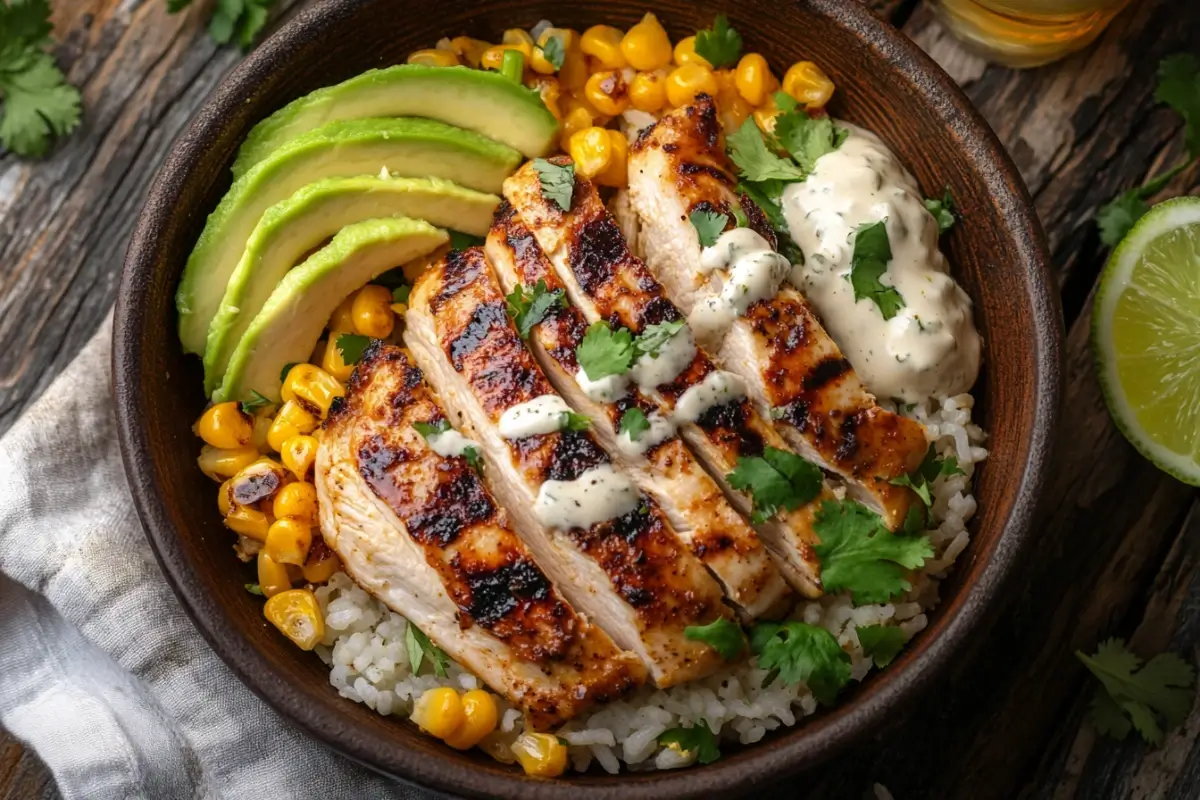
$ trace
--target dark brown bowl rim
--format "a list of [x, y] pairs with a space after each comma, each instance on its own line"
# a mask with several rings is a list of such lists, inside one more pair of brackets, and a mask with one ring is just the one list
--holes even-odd
[[151, 188], [128, 249], [118, 295], [113, 336], [114, 393], [121, 450], [136, 508], [164, 573], [203, 637], [246, 686], [311, 736], [352, 759], [385, 774], [441, 791], [489, 797], [552, 798], [617, 798], [706, 797], [741, 794], [823, 761], [871, 732], [932, 685], [962, 648], [970, 632], [988, 619], [1026, 541], [1048, 466], [1061, 389], [1062, 322], [1049, 271], [1050, 255], [1031, 201], [1016, 169], [994, 133], [954, 82], [917, 46], [855, 1], [808, 0], [809, 7], [853, 32], [904, 75], [911, 88], [940, 115], [1000, 209], [1028, 271], [1028, 297], [1036, 329], [1025, 337], [1034, 344], [1034, 426], [1027, 432], [1029, 453], [1009, 516], [990, 559], [974, 583], [962, 589], [967, 597], [937, 638], [927, 643], [917, 657], [872, 678], [872, 691], [856, 696], [760, 753], [702, 768], [641, 775], [635, 781], [537, 782], [451, 766], [353, 732], [302, 701], [302, 697], [226, 619], [204, 585], [186, 565], [179, 532], [170, 520], [161, 479], [153, 473], [149, 431], [137, 404], [137, 387], [143, 380], [141, 331], [145, 325], [144, 287], [163, 256], [163, 230], [179, 202], [188, 177], [230, 114], [256, 92], [260, 74], [285, 67], [295, 44], [319, 38], [326, 26], [353, 9], [357, 0], [328, 0], [299, 14], [259, 46], [221, 83], [174, 145]]

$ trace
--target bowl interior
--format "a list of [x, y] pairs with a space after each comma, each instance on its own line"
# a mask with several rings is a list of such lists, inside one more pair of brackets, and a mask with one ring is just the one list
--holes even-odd
[[252, 571], [237, 561], [216, 509], [214, 486], [196, 469], [197, 441], [189, 428], [204, 405], [199, 361], [182, 355], [175, 334], [174, 293], [185, 260], [207, 216], [229, 185], [228, 171], [238, 144], [254, 122], [306, 92], [372, 68], [401, 62], [414, 49], [432, 46], [441, 36], [465, 34], [494, 41], [505, 27], [529, 27], [543, 18], [578, 29], [601, 22], [627, 27], [653, 9], [675, 38], [707, 26], [721, 7], [712, 2], [588, 0], [567, 5], [542, 0], [477, 3], [466, 0], [410, 0], [405, 2], [333, 0], [303, 14], [262, 45], [219, 89], [172, 151], [142, 214], [126, 264], [115, 327], [114, 372], [123, 447], [135, 499], [164, 568], [205, 637], [247, 684], [316, 737], [376, 769], [456, 793], [492, 797], [709, 797], [746, 789], [820, 761], [873, 727], [931, 680], [988, 610], [1026, 532], [1047, 452], [1047, 435], [1057, 402], [1060, 322], [1048, 288], [1046, 247], [1024, 190], [997, 141], [946, 76], [912, 45], [855, 3], [750, 1], [727, 8], [749, 51], [763, 52], [777, 72], [798, 59], [813, 60], [838, 86], [831, 112], [875, 131], [896, 151], [931, 197], [949, 185], [963, 219], [943, 242], [957, 277], [972, 297], [986, 349], [975, 420], [991, 432], [990, 455], [975, 484], [980, 511], [972, 523], [973, 541], [946, 584], [929, 628], [886, 670], [845, 695], [838, 707], [756, 745], [730, 752], [711, 767], [664, 773], [571, 775], [555, 783], [532, 781], [480, 754], [452, 752], [398, 719], [387, 719], [337, 696], [319, 659], [298, 650], [263, 620], [260, 600], [243, 591]]

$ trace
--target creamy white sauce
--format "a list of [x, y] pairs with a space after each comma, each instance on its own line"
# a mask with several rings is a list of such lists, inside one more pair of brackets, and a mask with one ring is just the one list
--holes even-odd
[[702, 251], [700, 262], [703, 272], [724, 271], [723, 285], [719, 293], [702, 299], [694, 306], [688, 320], [698, 340], [708, 348], [716, 351], [737, 317], [744, 314], [754, 303], [774, 296], [791, 271], [792, 265], [785, 257], [773, 251], [765, 239], [750, 228], [735, 228], [721, 234], [717, 241]]
[[611, 465], [605, 464], [589, 470], [573, 481], [548, 480], [540, 487], [535, 503], [534, 511], [540, 522], [547, 527], [563, 530], [574, 528], [586, 528], [633, 511], [639, 504], [639, 492], [630, 479], [614, 470]]
[[685, 325], [663, 344], [655, 355], [645, 354], [637, 358], [630, 371], [630, 377], [644, 390], [651, 390], [674, 379], [688, 367], [695, 358], [696, 352], [695, 341], [689, 327]]
[[[839, 122], [850, 134], [838, 149], [819, 158], [807, 180], [787, 186], [781, 200], [792, 238], [805, 255], [805, 263], [795, 265], [790, 279], [805, 295], [868, 389], [878, 396], [916, 403], [930, 396], [947, 396], [967, 391], [977, 379], [982, 342], [973, 324], [971, 300], [949, 275], [947, 262], [938, 249], [937, 222], [924, 207], [921, 193], [913, 177], [876, 136], [849, 123]], [[880, 281], [897, 289], [906, 305], [890, 320], [885, 320], [872, 299], [855, 300], [849, 277], [857, 227], [884, 220], [893, 257]]]
[[647, 418], [650, 428], [642, 432], [639, 438], [635, 442], [628, 432], [623, 432], [618, 436], [617, 445], [620, 450], [627, 455], [633, 457], [642, 455], [649, 449], [674, 436], [676, 432], [676, 424], [672, 417], [665, 417], [656, 412], [652, 412]]
[[591, 380], [581, 366], [575, 376], [577, 384], [583, 392], [591, 401], [599, 403], [612, 403], [626, 394], [629, 387], [629, 377], [625, 375], [610, 375], [595, 381]]
[[448, 430], [427, 437], [426, 442], [430, 449], [443, 457], [453, 457], [462, 456], [468, 448], [479, 448], [477, 443], [453, 429]]
[[746, 388], [744, 381], [732, 373], [716, 370], [706, 375], [702, 381], [686, 390], [676, 404], [673, 416], [676, 423], [695, 423], [707, 410], [745, 396]]
[[500, 435], [509, 440], [519, 439], [535, 435], [552, 433], [561, 429], [565, 423], [565, 413], [573, 410], [559, 395], [544, 395], [510, 408], [503, 413], [498, 424]]

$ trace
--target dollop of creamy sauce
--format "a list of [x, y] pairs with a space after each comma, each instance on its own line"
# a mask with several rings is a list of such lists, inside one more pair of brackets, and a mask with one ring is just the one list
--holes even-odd
[[685, 325], [663, 344], [655, 354], [642, 354], [634, 363], [629, 374], [642, 390], [651, 390], [678, 377], [694, 360], [697, 352], [694, 338], [690, 329]]
[[[911, 402], [968, 391], [978, 375], [982, 342], [973, 324], [971, 300], [949, 275], [948, 264], [938, 249], [938, 224], [924, 206], [918, 185], [900, 162], [875, 135], [848, 123], [839, 122], [850, 134], [839, 148], [820, 157], [806, 180], [787, 186], [781, 202], [792, 238], [806, 257], [792, 269], [791, 281], [803, 292], [868, 389], [878, 396]], [[856, 300], [849, 280], [856, 228], [883, 220], [893, 257], [880, 281], [897, 289], [905, 304], [893, 318], [886, 321], [872, 299]]]
[[430, 449], [443, 457], [453, 457], [462, 456], [468, 448], [478, 448], [478, 444], [454, 429], [449, 429], [445, 431], [434, 434], [426, 438], [426, 442]]
[[580, 367], [575, 376], [576, 381], [582, 392], [593, 402], [604, 403], [612, 403], [627, 393], [629, 386], [629, 377], [625, 375], [610, 375], [595, 381], [591, 380], [584, 369]]
[[513, 440], [541, 434], [548, 434], [560, 430], [566, 422], [565, 413], [573, 410], [559, 395], [542, 395], [527, 402], [511, 407], [502, 414], [498, 424], [500, 435], [506, 439]]
[[632, 457], [640, 456], [653, 447], [674, 436], [677, 429], [673, 418], [664, 416], [656, 412], [652, 412], [647, 418], [650, 428], [642, 432], [639, 438], [635, 442], [627, 431], [620, 434], [617, 439], [617, 446], [625, 454]]
[[640, 494], [630, 479], [614, 470], [610, 464], [604, 464], [586, 471], [573, 481], [548, 480], [541, 485], [535, 503], [534, 511], [539, 521], [547, 527], [563, 530], [583, 528], [627, 514], [637, 508]]
[[673, 417], [677, 423], [694, 423], [708, 410], [746, 395], [746, 387], [744, 381], [738, 376], [732, 373], [716, 370], [707, 374], [701, 382], [692, 386], [683, 393], [676, 404]]
[[759, 301], [773, 297], [793, 268], [785, 257], [773, 251], [763, 236], [748, 228], [736, 228], [725, 232], [711, 245], [703, 249], [700, 264], [703, 272], [724, 271], [724, 282], [720, 293], [701, 299], [693, 308], [687, 322], [698, 340], [707, 348], [716, 350], [737, 317], [744, 314], [750, 306]]

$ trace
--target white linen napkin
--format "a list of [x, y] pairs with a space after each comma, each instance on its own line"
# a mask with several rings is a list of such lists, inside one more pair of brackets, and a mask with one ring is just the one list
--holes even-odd
[[0, 725], [35, 750], [50, 768], [64, 797], [102, 800], [109, 798], [395, 798], [418, 800], [428, 793], [383, 779], [307, 738], [243, 686], [203, 641], [162, 576], [133, 507], [119, 455], [110, 390], [111, 316], [78, 357], [0, 442], [0, 474], [6, 483], [0, 501]]

